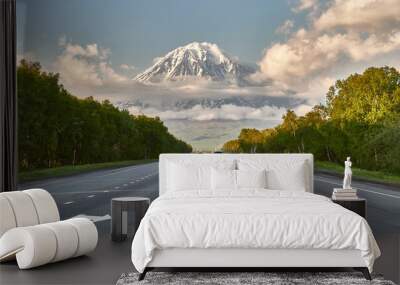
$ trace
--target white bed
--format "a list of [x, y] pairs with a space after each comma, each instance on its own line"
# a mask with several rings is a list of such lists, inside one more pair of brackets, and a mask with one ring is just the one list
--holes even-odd
[[[148, 268], [161, 267], [294, 267], [351, 267], [363, 269], [364, 275], [368, 278], [375, 259], [380, 256], [380, 252], [368, 224], [362, 217], [331, 202], [328, 198], [313, 194], [313, 157], [309, 154], [162, 154], [159, 161], [160, 196], [152, 204], [141, 223], [132, 243], [132, 262], [143, 278]], [[268, 185], [262, 188], [209, 189], [201, 184], [206, 180], [202, 174], [191, 178], [184, 168], [197, 167], [219, 167], [227, 164], [231, 168], [256, 173], [258, 168], [266, 168]], [[193, 180], [193, 189], [187, 189], [181, 184], [172, 184], [177, 180], [186, 180]], [[178, 174], [170, 172], [173, 165], [183, 165]], [[178, 191], [172, 185], [183, 188]]]

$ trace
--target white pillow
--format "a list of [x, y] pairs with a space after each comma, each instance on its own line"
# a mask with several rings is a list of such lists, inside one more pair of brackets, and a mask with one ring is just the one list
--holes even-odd
[[267, 188], [275, 190], [300, 191], [306, 192], [307, 187], [306, 168], [306, 164], [304, 160], [278, 160], [280, 159], [272, 160], [250, 159], [240, 159], [238, 162], [238, 170], [260, 170], [267, 169]]
[[212, 168], [211, 171], [211, 181], [212, 187], [211, 185], [212, 190], [216, 191], [221, 190], [226, 190], [231, 191], [236, 189], [236, 170], [228, 169], [220, 169]]
[[167, 189], [171, 191], [185, 191], [196, 190], [211, 189], [210, 167], [204, 166], [199, 166], [191, 165], [189, 166], [170, 162], [168, 165]]
[[238, 189], [243, 188], [267, 188], [267, 172], [265, 169], [261, 170], [255, 170], [257, 169], [253, 170], [236, 170], [237, 180], [237, 187]]
[[269, 186], [273, 189], [293, 191], [298, 191], [305, 192], [307, 188], [305, 161], [298, 162], [285, 163], [272, 167], [268, 171], [268, 176], [267, 178]]
[[235, 169], [236, 164], [236, 160], [228, 160], [219, 158], [217, 159], [197, 160], [181, 159], [169, 160], [166, 165], [166, 187], [167, 191], [203, 190], [211, 191], [211, 168], [222, 169]]

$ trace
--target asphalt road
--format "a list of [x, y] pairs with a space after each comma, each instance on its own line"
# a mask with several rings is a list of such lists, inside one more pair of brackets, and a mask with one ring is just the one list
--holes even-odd
[[130, 196], [139, 196], [148, 197], [154, 200], [158, 195], [158, 163], [150, 163], [148, 164], [138, 165], [114, 169], [102, 170], [60, 178], [54, 178], [20, 184], [19, 189], [38, 188], [43, 188], [50, 192], [56, 201], [62, 219], [69, 218], [78, 215], [102, 216], [110, 214], [110, 202], [113, 197]]
[[[158, 163], [148, 163], [150, 164], [139, 165], [114, 169], [102, 170], [60, 178], [54, 178], [27, 183], [19, 185], [20, 189], [35, 188], [44, 188], [52, 194], [58, 205], [62, 218], [67, 218], [82, 214], [97, 216], [101, 216], [110, 214], [110, 201], [112, 197], [125, 196], [142, 196], [154, 199], [158, 196]], [[393, 186], [392, 187], [375, 183], [360, 182], [354, 181], [353, 186], [359, 189], [359, 196], [367, 199], [368, 203], [367, 209], [368, 221], [374, 230], [400, 233], [400, 190]], [[321, 195], [330, 196], [333, 188], [341, 186], [341, 178], [324, 174], [315, 174], [314, 179], [314, 192]]]
[[[158, 163], [147, 164], [114, 169], [102, 170], [60, 178], [55, 178], [32, 182], [19, 185], [19, 189], [36, 188], [44, 188], [52, 194], [59, 208], [62, 220], [79, 215], [96, 216], [98, 229], [104, 235], [110, 232], [110, 202], [112, 197], [129, 196], [141, 196], [148, 197], [152, 200], [158, 196]], [[376, 272], [383, 274], [387, 278], [396, 282], [400, 282], [400, 189], [379, 184], [353, 181], [352, 185], [359, 189], [358, 195], [367, 199], [367, 219], [373, 231], [383, 255], [377, 261], [375, 265]], [[341, 187], [341, 178], [325, 174], [314, 174], [314, 193], [330, 197], [334, 187]]]

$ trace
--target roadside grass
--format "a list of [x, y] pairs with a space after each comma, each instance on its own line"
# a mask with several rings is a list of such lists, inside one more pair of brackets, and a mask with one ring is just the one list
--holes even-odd
[[159, 160], [156, 159], [146, 159], [142, 160], [134, 160], [124, 161], [110, 162], [90, 164], [78, 165], [73, 166], [71, 165], [59, 167], [20, 172], [18, 175], [18, 182], [24, 182], [42, 179], [49, 178], [67, 176], [75, 174], [88, 172], [96, 170], [104, 169], [108, 169], [149, 163], [154, 162]]
[[[103, 169], [109, 169], [122, 167], [149, 163], [158, 161], [155, 159], [146, 159], [144, 160], [135, 160], [111, 162], [90, 164], [78, 165], [73, 166], [71, 165], [47, 169], [41, 169], [29, 171], [23, 171], [18, 174], [18, 182], [25, 182], [42, 179], [65, 176], [82, 173]], [[400, 175], [391, 174], [379, 171], [374, 171], [356, 168], [352, 168], [354, 178], [360, 178], [372, 181], [389, 183], [394, 184], [400, 184]], [[335, 163], [323, 161], [316, 161], [316, 170], [327, 170], [339, 174], [343, 174], [345, 167]]]
[[[400, 184], [400, 175], [391, 174], [379, 171], [374, 171], [357, 168], [352, 167], [353, 177], [358, 178], [364, 179], [372, 181], [389, 183], [394, 184]], [[316, 170], [326, 170], [331, 171], [335, 173], [342, 174], [344, 173], [344, 166], [335, 163], [323, 161], [316, 161]]]

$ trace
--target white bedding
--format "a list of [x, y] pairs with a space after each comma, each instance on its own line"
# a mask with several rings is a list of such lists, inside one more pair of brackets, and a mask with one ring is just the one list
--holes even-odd
[[369, 226], [362, 217], [332, 202], [328, 198], [305, 192], [249, 189], [230, 192], [218, 192], [219, 197], [202, 192], [190, 191], [166, 193], [155, 200], [144, 217], [134, 238], [132, 246], [132, 261], [136, 269], [141, 273], [152, 258], [155, 249], [176, 248], [254, 248], [325, 249], [359, 249], [367, 267], [372, 272], [374, 260], [380, 256], [380, 252]]

